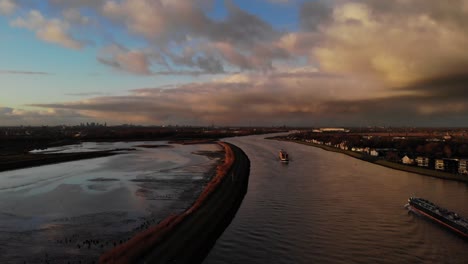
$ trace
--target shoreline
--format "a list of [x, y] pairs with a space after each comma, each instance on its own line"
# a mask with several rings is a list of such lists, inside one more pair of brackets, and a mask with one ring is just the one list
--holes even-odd
[[329, 146], [293, 140], [289, 140], [275, 139], [275, 140], [291, 142], [308, 146], [316, 147], [328, 151], [339, 153], [358, 159], [378, 165], [393, 169], [417, 174], [436, 178], [455, 181], [468, 183], [468, 176], [464, 176], [441, 171], [432, 170], [419, 167], [406, 165], [392, 162], [365, 155], [347, 150], [343, 150]]
[[0, 172], [29, 168], [62, 163], [81, 160], [98, 158], [122, 154], [121, 151], [132, 151], [136, 149], [113, 149], [115, 150], [110, 150], [87, 152], [66, 153], [44, 154], [23, 154], [4, 156], [0, 156], [2, 158], [0, 161]]
[[195, 202], [184, 213], [170, 215], [158, 224], [138, 234], [125, 243], [116, 247], [105, 253], [99, 259], [99, 263], [201, 263], [209, 252], [216, 241], [233, 219], [247, 191], [250, 166], [250, 162], [247, 156], [240, 148], [228, 143], [218, 142], [225, 150], [225, 159], [216, 169], [216, 174], [206, 186]]

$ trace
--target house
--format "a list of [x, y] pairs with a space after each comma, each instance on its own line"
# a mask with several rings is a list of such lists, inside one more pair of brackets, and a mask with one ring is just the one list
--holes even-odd
[[366, 152], [366, 149], [361, 147], [353, 147], [351, 150], [355, 152]]
[[444, 170], [444, 161], [441, 159], [436, 159], [435, 162], [435, 169], [438, 170]]
[[461, 159], [459, 162], [458, 172], [459, 174], [463, 174], [467, 175], [468, 173], [467, 167], [468, 167], [467, 165], [468, 161], [467, 159]]
[[373, 149], [371, 149], [369, 153], [370, 155], [375, 157], [379, 156], [379, 152], [377, 150]]
[[411, 158], [407, 155], [405, 155], [402, 159], [402, 163], [408, 165], [412, 165], [414, 163], [414, 159]]
[[457, 173], [459, 169], [459, 160], [457, 159], [451, 159], [445, 158], [444, 160], [443, 158], [444, 166], [444, 171], [451, 173]]
[[429, 167], [429, 158], [420, 156], [419, 155], [416, 159], [416, 162], [417, 166], [422, 167]]

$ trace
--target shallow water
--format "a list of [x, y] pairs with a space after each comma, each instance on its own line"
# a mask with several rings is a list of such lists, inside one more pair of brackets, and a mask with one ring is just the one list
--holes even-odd
[[[468, 243], [452, 233], [420, 217], [408, 212], [404, 207], [409, 196], [416, 194], [468, 217], [468, 184], [443, 180], [390, 169], [355, 159], [339, 153], [329, 152], [313, 147], [293, 143], [264, 140], [264, 136], [250, 136], [225, 140], [243, 149], [251, 161], [251, 169], [248, 192], [235, 218], [219, 239], [205, 260], [204, 264], [237, 263], [468, 263]], [[291, 160], [287, 166], [278, 161], [278, 151], [283, 148], [289, 152]]]
[[[82, 260], [84, 264], [97, 259], [99, 254], [109, 249], [149, 226], [158, 222], [172, 213], [178, 213], [188, 208], [198, 196], [203, 187], [209, 180], [222, 152], [220, 147], [214, 144], [190, 145], [170, 145], [170, 147], [152, 148], [134, 147], [143, 144], [164, 145], [168, 142], [131, 142], [99, 143], [90, 142], [80, 145], [74, 145], [45, 150], [44, 153], [106, 150], [118, 148], [136, 148], [136, 150], [113, 156], [43, 166], [0, 173], [0, 263], [40, 263], [44, 262], [57, 263], [72, 260]], [[97, 240], [91, 246], [82, 243], [87, 240]], [[202, 152], [219, 153], [210, 158]]]

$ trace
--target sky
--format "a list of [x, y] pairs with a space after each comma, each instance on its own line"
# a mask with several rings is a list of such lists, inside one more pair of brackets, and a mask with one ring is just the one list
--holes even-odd
[[0, 126], [27, 125], [74, 125], [83, 122], [105, 122], [111, 124], [166, 125], [273, 126], [468, 126], [468, 0], [308, 0], [0, 0]]

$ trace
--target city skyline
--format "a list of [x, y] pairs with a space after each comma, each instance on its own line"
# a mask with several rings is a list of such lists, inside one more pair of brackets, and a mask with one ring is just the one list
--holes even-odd
[[0, 63], [0, 126], [76, 124], [95, 121], [111, 124], [128, 123], [146, 125], [184, 124], [189, 125], [228, 125], [351, 126], [370, 125], [463, 126], [468, 112], [467, 96], [464, 92], [468, 83], [468, 54], [464, 51], [468, 43], [468, 0], [459, 0], [448, 3], [432, 0], [383, 1], [357, 0], [344, 1], [258, 0], [219, 1], [215, 0], [124, 0], [76, 1], [54, 0], [43, 1], [0, 0], [0, 48], [4, 51]]

